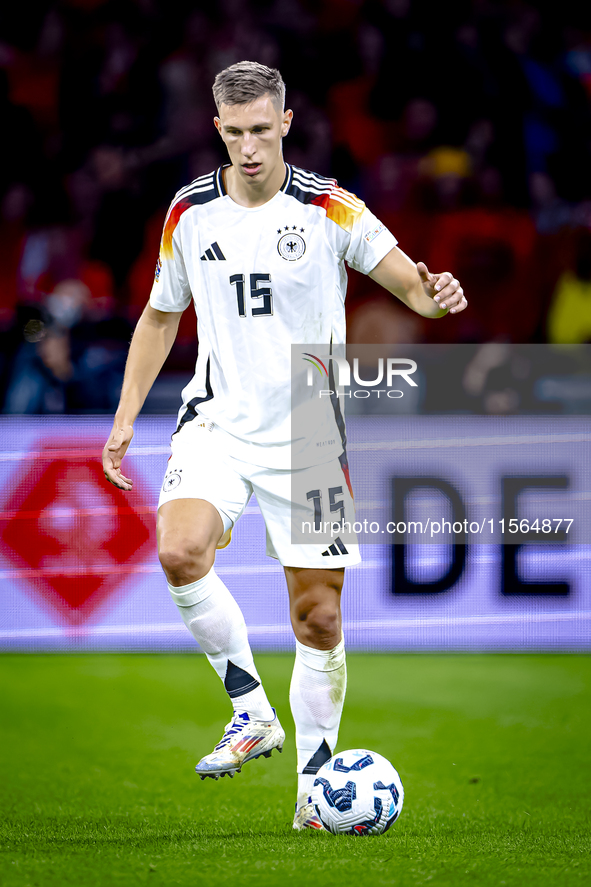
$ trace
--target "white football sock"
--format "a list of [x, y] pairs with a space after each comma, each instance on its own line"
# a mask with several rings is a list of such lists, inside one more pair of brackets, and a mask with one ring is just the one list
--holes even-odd
[[332, 651], [317, 650], [306, 646], [296, 640], [296, 654], [290, 689], [290, 702], [296, 730], [298, 785], [297, 806], [306, 803], [311, 791], [317, 769], [334, 754], [346, 689], [346, 667], [344, 641], [340, 642]]
[[308, 804], [308, 799], [311, 795], [316, 774], [306, 774], [298, 773], [297, 778], [297, 792], [296, 809], [299, 809], [303, 805]]
[[212, 568], [207, 575], [195, 582], [178, 588], [168, 585], [171, 595], [177, 606], [185, 623], [221, 679], [230, 698], [236, 713], [247, 712], [253, 719], [272, 720], [274, 715], [263, 688], [253, 660], [243, 616], [238, 605], [227, 588]]

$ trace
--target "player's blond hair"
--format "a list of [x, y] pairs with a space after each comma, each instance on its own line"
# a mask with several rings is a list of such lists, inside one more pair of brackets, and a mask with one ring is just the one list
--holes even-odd
[[241, 61], [230, 66], [217, 74], [213, 86], [213, 94], [218, 112], [222, 103], [228, 105], [247, 104], [268, 94], [274, 103], [283, 111], [285, 96], [285, 84], [279, 71], [256, 62], [250, 61]]

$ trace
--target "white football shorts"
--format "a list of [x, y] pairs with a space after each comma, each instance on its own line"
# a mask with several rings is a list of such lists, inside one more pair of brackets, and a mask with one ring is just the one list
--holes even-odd
[[[361, 561], [357, 539], [351, 528], [355, 521], [354, 504], [346, 475], [338, 458], [324, 464], [296, 470], [266, 468], [235, 459], [231, 453], [233, 438], [213, 423], [198, 416], [173, 434], [171, 444], [172, 454], [169, 460], [157, 507], [176, 499], [196, 498], [208, 501], [217, 509], [223, 521], [224, 529], [218, 548], [228, 545], [232, 527], [244, 511], [254, 492], [266, 525], [266, 550], [268, 555], [278, 559], [283, 566], [334, 569], [355, 565]], [[345, 531], [340, 532], [339, 521]], [[302, 538], [310, 541], [294, 541]]]

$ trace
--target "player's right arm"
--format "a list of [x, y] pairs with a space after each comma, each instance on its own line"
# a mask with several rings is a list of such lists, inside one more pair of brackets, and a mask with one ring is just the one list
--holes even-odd
[[148, 303], [139, 321], [133, 335], [127, 360], [119, 405], [116, 412], [112, 430], [103, 451], [103, 466], [105, 477], [117, 487], [123, 490], [132, 490], [133, 482], [121, 473], [121, 463], [133, 436], [133, 426], [139, 412], [173, 345], [177, 332], [182, 312], [165, 312], [155, 309]]

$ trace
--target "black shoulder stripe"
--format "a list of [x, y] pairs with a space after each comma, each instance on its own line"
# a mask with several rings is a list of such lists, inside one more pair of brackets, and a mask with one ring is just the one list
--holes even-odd
[[182, 203], [185, 208], [194, 205], [203, 205], [217, 198], [218, 196], [217, 190], [213, 186], [205, 190], [200, 189], [198, 190], [190, 191], [182, 195], [175, 205], [176, 206]]
[[180, 199], [188, 193], [196, 189], [205, 190], [214, 189], [215, 187], [214, 181], [215, 173], [211, 173], [207, 175], [199, 177], [188, 184], [179, 189], [175, 195], [175, 199]]
[[285, 193], [305, 204], [315, 203], [319, 205], [324, 197], [328, 197], [336, 185], [335, 180], [326, 178], [293, 166], [289, 183], [285, 189]]
[[222, 195], [219, 188], [219, 181], [218, 170], [198, 178], [183, 188], [178, 191], [172, 204], [172, 208], [182, 202], [185, 208], [192, 205], [203, 205], [213, 200]]
[[293, 197], [303, 204], [311, 204], [318, 195], [313, 192], [307, 190], [303, 190], [298, 184], [292, 181], [285, 190], [285, 194]]

